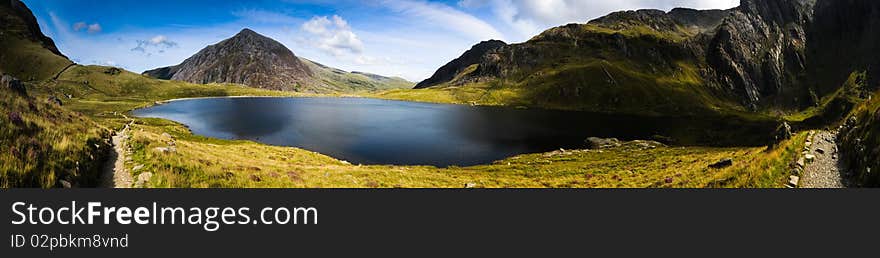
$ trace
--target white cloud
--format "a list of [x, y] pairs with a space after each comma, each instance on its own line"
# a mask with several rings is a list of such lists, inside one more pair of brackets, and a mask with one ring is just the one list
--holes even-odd
[[73, 25], [74, 32], [75, 31], [79, 31], [87, 27], [88, 25], [84, 22], [78, 22]]
[[166, 36], [162, 35], [157, 35], [147, 40], [136, 40], [137, 46], [131, 49], [131, 51], [140, 52], [148, 56], [153, 54], [152, 48], [159, 53], [164, 53], [166, 49], [171, 48], [178, 46], [176, 42], [169, 40]]
[[503, 34], [497, 30], [491, 25], [480, 19], [469, 14], [443, 4], [414, 0], [383, 0], [383, 5], [398, 13], [408, 16], [412, 19], [422, 22], [427, 22], [441, 28], [445, 28], [469, 37], [476, 41], [491, 39], [504, 39]]
[[335, 15], [329, 18], [326, 16], [315, 17], [301, 25], [301, 30], [307, 33], [308, 37], [305, 41], [310, 44], [337, 57], [341, 57], [348, 54], [355, 55], [360, 55], [364, 52], [364, 47], [363, 43], [353, 31], [347, 22], [341, 16]]
[[88, 33], [97, 33], [102, 31], [102, 28], [100, 24], [96, 23], [89, 25], [87, 29]]
[[[78, 23], [74, 23], [72, 27], [74, 31], [78, 32], [84, 30], [87, 32], [91, 34], [98, 33], [102, 31], [102, 28], [100, 24], [96, 23], [90, 24], [85, 23], [87, 22], [76, 22]], [[55, 14], [51, 14], [49, 15], [53, 15]]]

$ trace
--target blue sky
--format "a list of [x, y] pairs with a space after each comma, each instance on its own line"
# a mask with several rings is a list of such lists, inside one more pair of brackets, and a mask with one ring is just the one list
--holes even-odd
[[136, 72], [179, 63], [202, 48], [231, 36], [246, 27], [277, 40], [292, 50], [296, 55], [349, 71], [362, 71], [405, 78], [415, 82], [428, 77], [438, 68], [481, 40], [500, 39], [510, 43], [522, 42], [548, 28], [573, 22], [583, 23], [613, 11], [648, 8], [668, 10], [679, 6], [703, 9], [726, 9], [738, 5], [739, 0], [450, 0], [436, 1], [414, 0], [253, 0], [249, 1], [139, 0], [96, 1], [92, 0], [23, 0], [36, 15], [45, 33], [54, 39], [62, 52], [78, 63], [118, 66]]

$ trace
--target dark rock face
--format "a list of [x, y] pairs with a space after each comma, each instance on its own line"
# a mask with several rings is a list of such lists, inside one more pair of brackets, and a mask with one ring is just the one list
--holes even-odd
[[807, 58], [808, 64], [809, 85], [817, 89], [817, 94], [822, 95], [835, 91], [840, 84], [854, 71], [868, 71], [869, 87], [875, 88], [880, 80], [880, 1], [862, 0], [821, 0], [816, 3], [814, 10], [814, 22], [808, 31]]
[[172, 66], [168, 67], [164, 67], [145, 71], [143, 74], [157, 79], [170, 80], [177, 71], [178, 66]]
[[806, 30], [812, 21], [814, 0], [780, 0], [776, 1], [756, 0], [743, 0], [738, 8], [733, 9], [721, 25], [709, 43], [706, 59], [714, 72], [714, 80], [720, 87], [731, 91], [740, 99], [741, 103], [753, 109], [757, 109], [764, 97], [782, 94], [788, 88], [793, 88], [798, 76], [804, 72], [805, 64]]
[[19, 27], [17, 29], [23, 38], [27, 38], [40, 43], [45, 48], [55, 54], [66, 58], [57, 48], [53, 40], [43, 34], [35, 17], [28, 7], [24, 3], [19, 0], [0, 0], [0, 5], [10, 8], [17, 17], [6, 17], [0, 16], [0, 23], [5, 27]]
[[477, 44], [460, 56], [440, 68], [429, 78], [419, 83], [414, 87], [417, 89], [425, 88], [429, 87], [452, 80], [456, 75], [464, 70], [471, 65], [479, 63], [484, 55], [493, 50], [506, 46], [507, 44], [502, 41], [496, 40], [491, 40], [487, 41], [484, 41]]
[[667, 14], [678, 23], [682, 25], [687, 29], [699, 32], [713, 32], [723, 21], [725, 17], [729, 14], [730, 10], [698, 10], [686, 8], [674, 8]]
[[163, 79], [170, 79], [198, 83], [237, 83], [266, 89], [296, 91], [309, 91], [309, 87], [315, 84], [312, 71], [296, 57], [294, 53], [278, 42], [248, 29], [244, 29], [235, 36], [203, 49], [177, 66], [161, 68], [145, 72], [144, 74]]

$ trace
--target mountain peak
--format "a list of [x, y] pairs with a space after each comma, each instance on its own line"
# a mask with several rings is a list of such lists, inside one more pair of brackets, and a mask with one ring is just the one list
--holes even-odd
[[248, 28], [243, 28], [240, 32], [235, 35], [238, 36], [255, 35], [263, 36]]
[[294, 53], [282, 44], [270, 38], [259, 34], [248, 28], [244, 28], [237, 35], [213, 45], [206, 47], [177, 66], [167, 67], [147, 71], [144, 73], [156, 78], [186, 81], [196, 83], [237, 83], [262, 88], [278, 90], [300, 90], [315, 84], [312, 71], [296, 57]]

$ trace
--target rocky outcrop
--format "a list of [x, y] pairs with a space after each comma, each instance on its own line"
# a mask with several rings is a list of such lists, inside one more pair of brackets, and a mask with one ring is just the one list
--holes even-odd
[[879, 100], [874, 97], [872, 105], [866, 105], [863, 109], [859, 110], [849, 117], [841, 128], [838, 136], [839, 140], [838, 145], [845, 170], [849, 172], [848, 176], [857, 186], [874, 187], [880, 186], [880, 135], [877, 134], [880, 130], [880, 107], [877, 103]]
[[[741, 103], [756, 111], [766, 96], [791, 95], [802, 93], [796, 89], [798, 76], [802, 75], [806, 66], [804, 53], [807, 39], [806, 31], [812, 21], [814, 0], [743, 0], [740, 6], [732, 10], [708, 43], [706, 59], [712, 71], [710, 78], [722, 89], [730, 91], [737, 96]], [[778, 105], [789, 105], [798, 103], [772, 103]], [[793, 93], [785, 92], [792, 89]]]
[[295, 56], [293, 52], [277, 41], [261, 35], [249, 29], [244, 29], [235, 36], [203, 49], [177, 66], [161, 68], [145, 72], [145, 74], [158, 78], [185, 81], [195, 83], [238, 83], [260, 88], [294, 91], [310, 91], [310, 86], [316, 85], [312, 71]]
[[25, 96], [27, 96], [27, 91], [25, 87], [20, 80], [17, 79], [9, 75], [4, 75], [0, 76], [0, 86], [1, 86], [19, 94]]
[[483, 57], [485, 55], [489, 52], [508, 45], [502, 41], [496, 40], [490, 40], [478, 43], [459, 57], [453, 60], [440, 68], [429, 78], [419, 83], [414, 87], [417, 89], [425, 88], [451, 81], [457, 75], [472, 65], [479, 63]]
[[177, 71], [177, 66], [172, 66], [168, 67], [164, 67], [145, 71], [143, 74], [153, 78], [166, 80], [170, 80], [174, 75]]

